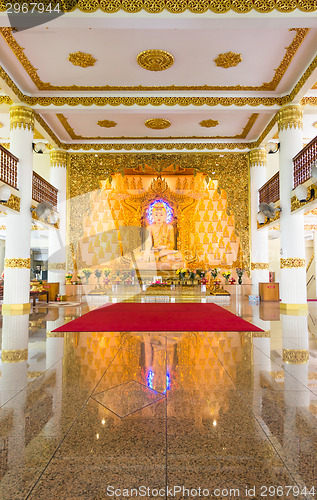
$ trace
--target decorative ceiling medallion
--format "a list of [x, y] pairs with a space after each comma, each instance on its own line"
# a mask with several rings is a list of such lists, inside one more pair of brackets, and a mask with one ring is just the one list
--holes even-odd
[[174, 61], [174, 57], [169, 53], [163, 50], [158, 50], [155, 49], [151, 50], [147, 50], [140, 53], [137, 57], [137, 61], [140, 66], [145, 69], [151, 71], [162, 71], [167, 69], [171, 67]]
[[216, 59], [214, 59], [215, 62], [217, 66], [225, 68], [228, 68], [236, 66], [241, 62], [242, 62], [241, 54], [236, 53], [232, 52], [226, 52], [228, 53], [219, 54]]
[[117, 124], [116, 122], [109, 120], [104, 119], [106, 120], [101, 120], [96, 123], [101, 127], [110, 128], [111, 128], [116, 126]]
[[70, 53], [68, 59], [73, 65], [78, 66], [85, 68], [87, 67], [94, 66], [94, 65], [97, 60], [90, 54], [79, 51], [75, 53]]
[[202, 126], [200, 127], [204, 127], [208, 128], [217, 126], [219, 123], [219, 121], [217, 120], [209, 119], [207, 120], [202, 120], [199, 124]]
[[170, 121], [162, 118], [153, 118], [155, 119], [150, 119], [146, 121], [145, 122], [145, 126], [151, 129], [164, 129], [170, 127], [171, 123]]

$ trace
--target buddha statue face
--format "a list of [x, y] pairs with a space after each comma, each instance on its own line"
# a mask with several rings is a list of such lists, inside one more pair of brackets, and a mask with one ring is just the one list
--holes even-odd
[[163, 204], [159, 203], [153, 207], [153, 210], [152, 215], [154, 223], [160, 224], [166, 221], [167, 215], [166, 209], [165, 208]]

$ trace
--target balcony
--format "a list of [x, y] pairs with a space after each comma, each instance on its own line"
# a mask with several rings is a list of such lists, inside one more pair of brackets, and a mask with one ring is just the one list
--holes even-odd
[[277, 172], [274, 176], [269, 179], [259, 190], [259, 203], [265, 203], [270, 204], [268, 203], [274, 202], [274, 203], [279, 200], [279, 172]]
[[33, 171], [32, 197], [33, 200], [39, 203], [43, 203], [43, 202], [51, 204], [53, 207], [57, 207], [57, 196], [58, 190], [44, 179], [40, 175]]
[[299, 185], [304, 183], [312, 177], [312, 167], [317, 165], [317, 161], [317, 136], [304, 147], [293, 159], [293, 167], [294, 185], [294, 189]]
[[16, 157], [1, 145], [0, 146], [0, 181], [6, 184], [15, 189], [18, 189], [17, 184], [17, 168], [18, 158]]

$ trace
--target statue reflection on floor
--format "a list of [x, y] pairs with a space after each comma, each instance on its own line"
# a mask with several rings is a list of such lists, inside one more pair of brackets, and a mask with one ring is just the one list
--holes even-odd
[[168, 207], [167, 203], [157, 199], [149, 208], [147, 218], [150, 223], [148, 224], [147, 228], [149, 235], [145, 243], [145, 250], [138, 260], [142, 260], [147, 268], [146, 263], [155, 262], [157, 269], [162, 270], [178, 269], [185, 266], [184, 259], [182, 253], [175, 248], [175, 237], [174, 228], [170, 221], [172, 214], [168, 212]]

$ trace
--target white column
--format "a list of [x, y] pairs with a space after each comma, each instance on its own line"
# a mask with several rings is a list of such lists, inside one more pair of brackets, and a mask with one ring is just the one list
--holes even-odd
[[278, 122], [280, 146], [280, 151], [279, 155], [280, 165], [279, 171], [280, 179], [280, 199], [281, 211], [280, 222], [281, 244], [281, 277], [280, 281], [281, 287], [280, 293], [281, 299], [281, 308], [288, 309], [307, 309], [306, 275], [305, 258], [304, 219], [303, 213], [297, 214], [291, 214], [291, 201], [293, 185], [293, 157], [303, 148], [302, 129], [302, 110], [300, 105], [290, 105], [282, 108], [278, 113]]
[[315, 276], [314, 282], [315, 292], [315, 297], [317, 297], [317, 232], [315, 229], [314, 233], [313, 244], [313, 255], [314, 255], [312, 264], [314, 264], [313, 272], [310, 274]]
[[59, 282], [59, 292], [62, 297], [66, 295], [65, 277], [66, 273], [66, 209], [66, 181], [67, 153], [63, 151], [51, 151], [50, 158], [51, 162], [50, 181], [52, 185], [58, 189], [58, 197], [57, 210], [59, 214], [59, 229], [51, 228], [49, 234], [48, 278], [49, 282]]
[[250, 209], [251, 214], [250, 218], [251, 236], [251, 295], [259, 295], [259, 282], [269, 282], [268, 237], [268, 232], [267, 228], [258, 229], [257, 220], [259, 201], [258, 190], [266, 183], [266, 167], [267, 153], [265, 149], [254, 149], [249, 152], [250, 172]]
[[34, 125], [34, 113], [32, 109], [20, 106], [13, 106], [10, 111], [10, 148], [12, 153], [19, 159], [18, 166], [18, 185], [20, 200], [20, 214], [7, 216], [5, 260], [4, 289], [4, 299], [2, 308], [3, 312], [15, 310], [26, 312], [30, 311], [30, 252], [31, 230], [31, 214], [33, 162], [33, 153], [32, 148]]

